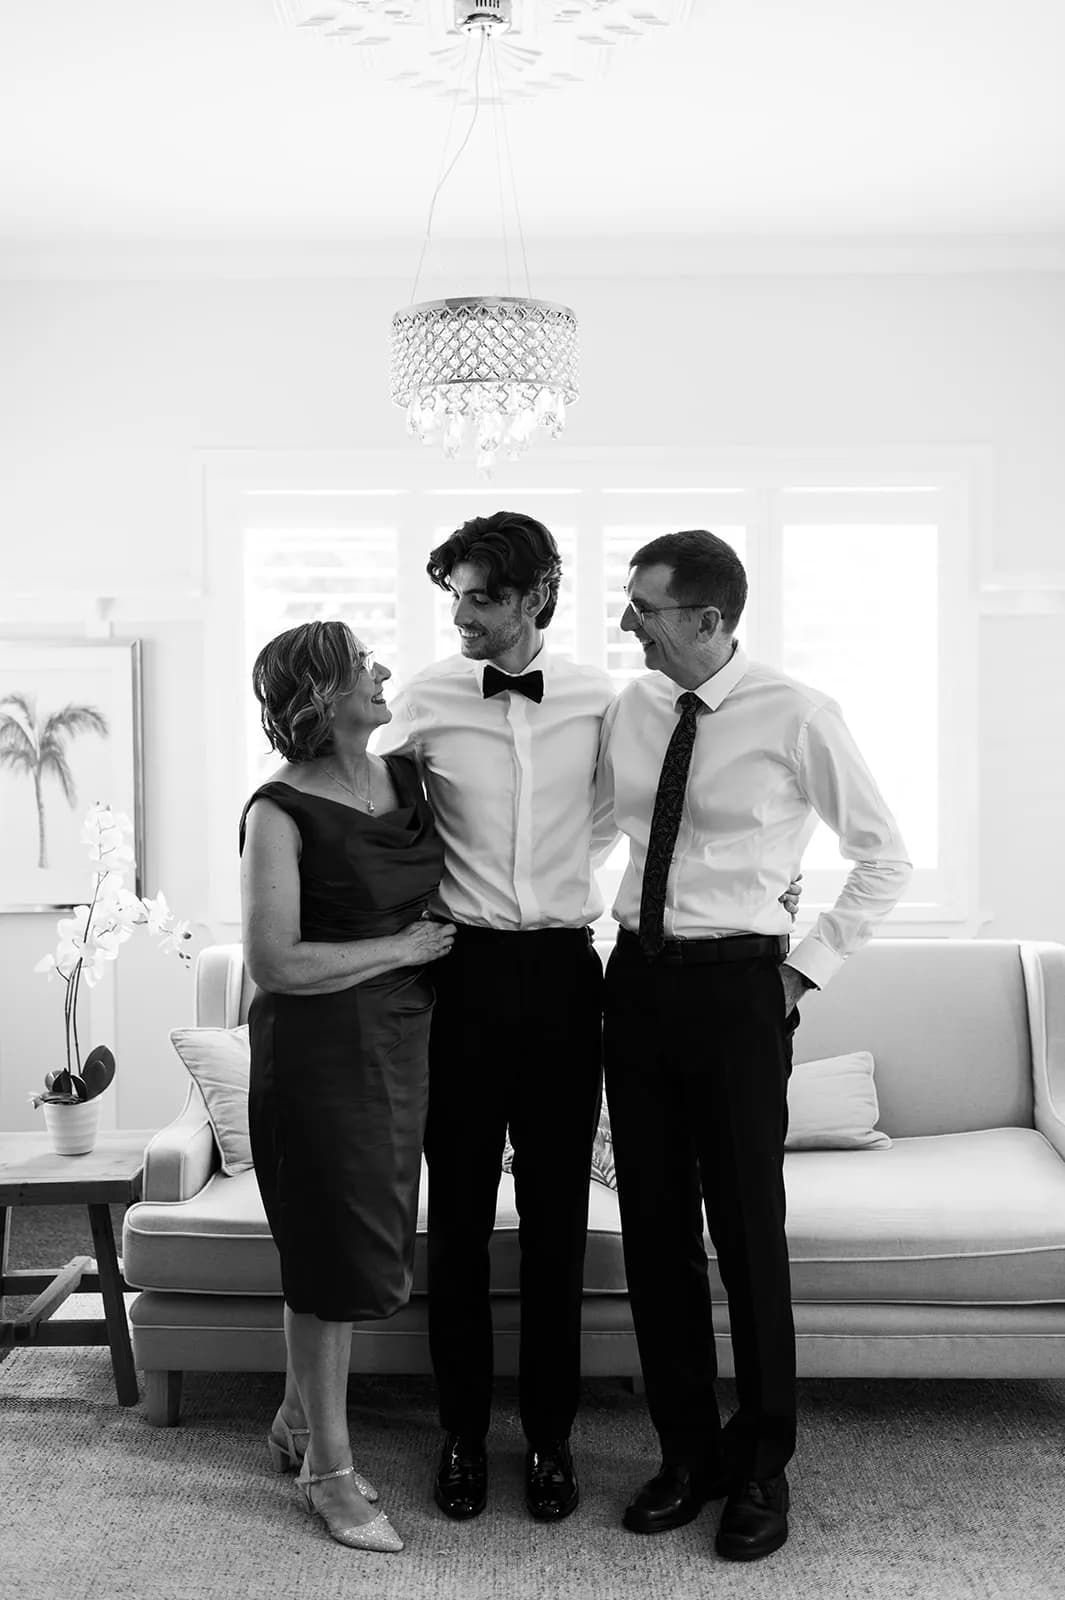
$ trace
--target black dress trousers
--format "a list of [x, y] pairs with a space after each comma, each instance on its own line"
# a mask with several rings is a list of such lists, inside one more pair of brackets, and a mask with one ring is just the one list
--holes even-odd
[[437, 997], [430, 1037], [429, 1103], [425, 1147], [428, 1170], [429, 1337], [444, 1429], [481, 1438], [489, 1428], [493, 1366], [489, 1252], [507, 1126], [515, 1152], [513, 1167], [520, 1245], [520, 1412], [524, 1431], [533, 1445], [569, 1436], [579, 1398], [581, 1306], [591, 1152], [601, 1093], [602, 965], [587, 928], [506, 932], [460, 927], [451, 954], [432, 968]]
[[[781, 1472], [795, 1449], [795, 1352], [782, 1171], [794, 1011], [788, 1019], [776, 957], [684, 966], [647, 959], [634, 941], [623, 941], [609, 959], [605, 988], [604, 1059], [629, 1292], [649, 1407], [665, 1461], [697, 1467], [725, 1464], [747, 1479], [763, 1480]], [[703, 1227], [703, 1205], [727, 1294], [739, 1408], [722, 1432], [715, 1392], [716, 1361]]]

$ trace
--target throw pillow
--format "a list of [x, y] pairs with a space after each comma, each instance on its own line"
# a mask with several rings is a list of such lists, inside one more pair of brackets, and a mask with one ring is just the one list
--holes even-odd
[[786, 1150], [889, 1148], [892, 1142], [889, 1136], [876, 1128], [879, 1110], [874, 1081], [874, 1060], [868, 1051], [856, 1051], [845, 1055], [795, 1064], [788, 1087], [789, 1126], [785, 1146]]
[[233, 1176], [253, 1166], [248, 1121], [248, 1090], [250, 1067], [248, 1028], [246, 1024], [230, 1030], [219, 1027], [188, 1027], [171, 1030], [170, 1039], [177, 1053], [201, 1091], [220, 1153], [223, 1173]]
[[612, 1145], [612, 1139], [607, 1102], [604, 1094], [600, 1110], [598, 1125], [593, 1141], [592, 1156], [592, 1178], [609, 1188], [616, 1190], [617, 1186]]
[[[616, 1183], [608, 1108], [604, 1097], [602, 1101], [597, 1128], [594, 1136], [591, 1157], [591, 1178], [612, 1189], [616, 1189]], [[514, 1154], [508, 1127], [502, 1161], [502, 1171], [512, 1174]]]

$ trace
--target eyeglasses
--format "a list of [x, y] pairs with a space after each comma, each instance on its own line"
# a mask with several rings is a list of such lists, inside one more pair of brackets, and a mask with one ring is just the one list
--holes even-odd
[[654, 616], [663, 612], [687, 609], [700, 609], [714, 603], [709, 601], [670, 605], [657, 607], [648, 605], [628, 595], [623, 593], [622, 598], [625, 603], [625, 608], [630, 609], [641, 622], [650, 616]]
[[360, 673], [373, 673], [375, 666], [375, 655], [373, 650], [360, 650], [356, 653], [359, 665]]

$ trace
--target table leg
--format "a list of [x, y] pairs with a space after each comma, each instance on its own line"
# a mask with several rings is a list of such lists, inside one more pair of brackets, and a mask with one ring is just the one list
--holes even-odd
[[10, 1230], [10, 1207], [0, 1205], [0, 1302], [6, 1293], [5, 1286], [5, 1281], [8, 1269], [9, 1242]]
[[134, 1366], [123, 1294], [123, 1283], [118, 1265], [109, 1206], [104, 1203], [87, 1205], [106, 1319], [117, 1396], [120, 1404], [130, 1406], [139, 1403], [139, 1390]]

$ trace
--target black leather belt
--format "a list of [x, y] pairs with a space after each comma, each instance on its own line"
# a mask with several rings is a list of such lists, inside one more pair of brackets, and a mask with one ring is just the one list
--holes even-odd
[[586, 943], [592, 939], [592, 930], [589, 926], [571, 927], [547, 927], [531, 929], [497, 929], [461, 923], [455, 923], [456, 937], [469, 941], [484, 940], [520, 939], [524, 941], [543, 940], [579, 939]]
[[[752, 959], [771, 956], [779, 960], [788, 954], [789, 942], [788, 936], [769, 936], [753, 934], [739, 934], [706, 939], [667, 939], [658, 955], [647, 959], [654, 963], [691, 964], [703, 964]], [[638, 935], [619, 927], [616, 938], [618, 948], [642, 953]]]

